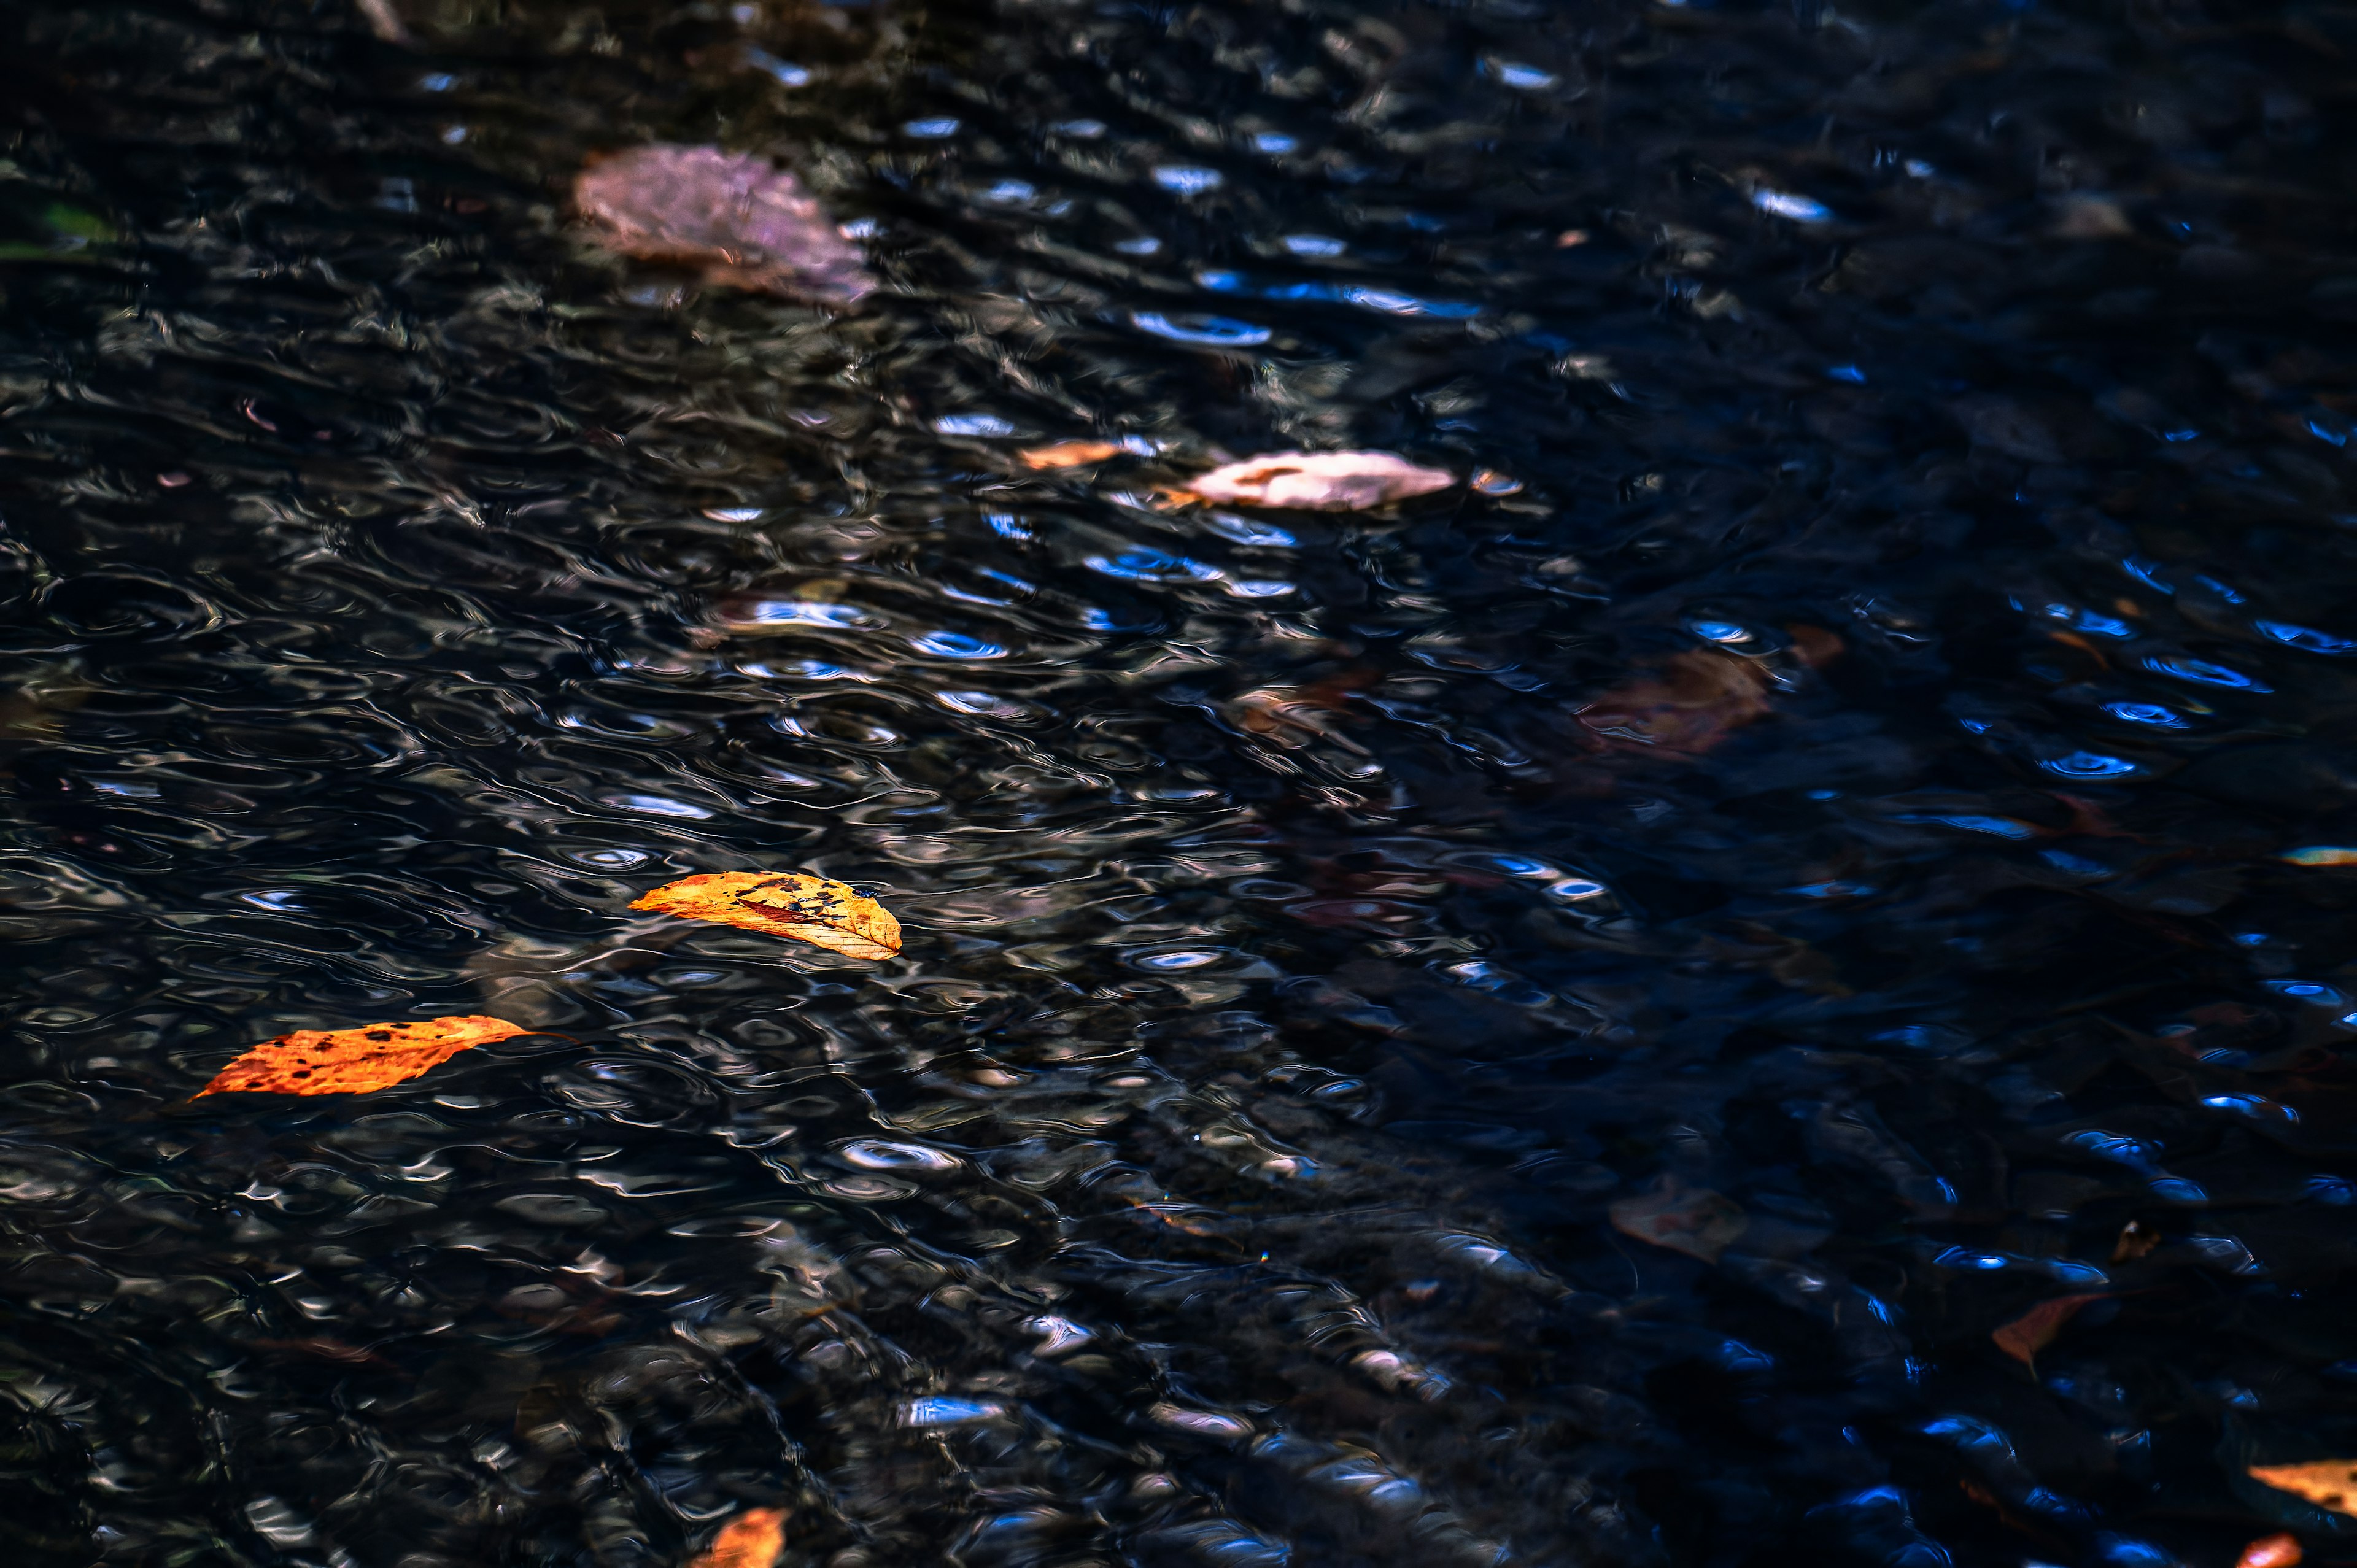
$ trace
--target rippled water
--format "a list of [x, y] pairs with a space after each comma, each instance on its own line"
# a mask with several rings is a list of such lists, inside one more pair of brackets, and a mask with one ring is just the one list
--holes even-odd
[[[410, 0], [404, 48], [337, 0], [126, 0], [7, 12], [0, 206], [0, 928], [12, 976], [0, 1115], [0, 1541], [41, 1564], [682, 1564], [744, 1508], [789, 1508], [787, 1564], [2219, 1564], [2274, 1530], [2346, 1559], [2357, 1525], [2244, 1477], [2246, 1465], [2357, 1455], [2351, 1083], [2357, 626], [2347, 7], [2258, 4], [1277, 4], [716, 6]], [[596, 254], [571, 231], [564, 194], [587, 157], [662, 140], [774, 154], [849, 222], [884, 286], [855, 308], [818, 310]], [[541, 1028], [365, 1099], [188, 1098], [245, 1045], [285, 1031], [462, 1012]], [[909, 928], [905, 960], [877, 966], [625, 908], [674, 876], [779, 867], [871, 886]], [[1223, 457], [1292, 446], [1394, 448], [1477, 481], [1390, 511], [1336, 517], [1181, 507], [1167, 489]], [[1991, 1335], [2061, 1296], [2089, 1297], [2028, 1367]], [[1031, 473], [1022, 448], [1093, 436], [1126, 448], [1101, 467]]]

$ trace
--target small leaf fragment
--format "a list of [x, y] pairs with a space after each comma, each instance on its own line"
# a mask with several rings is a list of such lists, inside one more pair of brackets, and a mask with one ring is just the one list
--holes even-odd
[[2003, 1352], [2034, 1369], [2034, 1357], [2056, 1338], [2064, 1326], [2087, 1304], [2103, 1298], [2100, 1293], [2062, 1295], [2040, 1303], [2022, 1315], [1994, 1331], [1991, 1338]]
[[1203, 500], [1309, 510], [1362, 510], [1448, 488], [1458, 482], [1449, 471], [1419, 467], [1392, 453], [1368, 451], [1266, 454], [1221, 467], [1189, 481], [1185, 492]]
[[1074, 440], [1025, 450], [1019, 456], [1025, 466], [1035, 470], [1058, 469], [1100, 462], [1118, 455], [1124, 449], [1115, 443]]
[[531, 1032], [522, 1026], [486, 1015], [459, 1015], [422, 1022], [391, 1022], [334, 1031], [298, 1031], [256, 1045], [226, 1065], [197, 1096], [222, 1092], [257, 1092], [308, 1095], [373, 1092], [416, 1078], [465, 1049]]
[[877, 961], [899, 956], [902, 937], [898, 920], [875, 901], [844, 884], [801, 873], [728, 873], [694, 875], [654, 889], [632, 903], [631, 908], [742, 928], [805, 941], [856, 959]]
[[834, 220], [791, 175], [757, 155], [728, 152], [716, 146], [655, 144], [622, 151], [590, 164], [575, 181], [574, 203], [597, 242], [619, 254], [651, 261], [700, 266], [713, 283], [780, 295], [853, 303], [876, 286], [859, 249], [844, 237]]
[[1709, 1188], [1685, 1188], [1666, 1177], [1652, 1193], [1618, 1200], [1608, 1211], [1613, 1227], [1628, 1236], [1713, 1263], [1748, 1227], [1748, 1218], [1738, 1205]]
[[2330, 1511], [2357, 1517], [2357, 1460], [2328, 1459], [2301, 1464], [2250, 1466], [2247, 1474], [2263, 1484], [2293, 1494]]
[[2298, 1539], [2287, 1531], [2255, 1540], [2246, 1546], [2237, 1560], [2236, 1568], [2298, 1568], [2304, 1558], [2304, 1550]]
[[725, 1525], [706, 1549], [694, 1559], [690, 1568], [772, 1568], [783, 1548], [783, 1532], [787, 1511], [774, 1508], [749, 1509]]

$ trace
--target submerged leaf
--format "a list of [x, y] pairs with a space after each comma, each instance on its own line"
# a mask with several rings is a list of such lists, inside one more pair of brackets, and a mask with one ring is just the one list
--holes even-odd
[[2248, 1475], [2266, 1485], [2287, 1492], [2331, 1511], [2357, 1517], [2357, 1460], [2328, 1459], [2301, 1464], [2250, 1466]]
[[1074, 440], [1026, 450], [1020, 454], [1021, 462], [1034, 470], [1049, 470], [1085, 465], [1106, 460], [1124, 450], [1119, 445], [1106, 442]]
[[630, 150], [593, 163], [575, 181], [575, 205], [607, 248], [640, 259], [700, 266], [714, 282], [770, 293], [855, 301], [876, 286], [860, 253], [791, 174], [774, 167], [766, 158], [710, 147], [656, 144]]
[[899, 956], [902, 937], [898, 920], [873, 899], [860, 895], [845, 885], [805, 874], [730, 873], [694, 875], [654, 889], [635, 901], [630, 908], [738, 927], [807, 941], [856, 959], [880, 961]]
[[516, 1025], [485, 1015], [461, 1015], [420, 1022], [382, 1023], [337, 1031], [299, 1031], [256, 1045], [223, 1068], [198, 1096], [220, 1092], [258, 1092], [307, 1095], [372, 1092], [418, 1077], [464, 1049], [531, 1032]]
[[1748, 1218], [1738, 1205], [1709, 1188], [1685, 1188], [1667, 1178], [1651, 1193], [1623, 1199], [1610, 1206], [1609, 1216], [1614, 1229], [1641, 1240], [1715, 1263], [1727, 1248], [1748, 1229]]
[[1770, 713], [1770, 673], [1756, 661], [1691, 650], [1667, 659], [1661, 671], [1599, 696], [1578, 712], [1579, 722], [1608, 746], [1641, 746], [1673, 754], [1697, 755], [1713, 747], [1729, 732]]
[[1360, 510], [1449, 488], [1458, 480], [1447, 470], [1422, 467], [1389, 452], [1271, 453], [1228, 465], [1195, 478], [1186, 488], [1193, 496], [1209, 501], [1316, 510]]
[[2067, 1323], [2085, 1305], [2103, 1297], [2098, 1293], [2059, 1296], [2038, 1304], [2023, 1315], [1995, 1330], [1991, 1337], [2001, 1350], [2034, 1369], [2034, 1356], [2051, 1343]]
[[784, 1509], [771, 1508], [748, 1509], [721, 1529], [708, 1548], [695, 1558], [690, 1568], [771, 1568], [783, 1549], [783, 1529], [787, 1515]]

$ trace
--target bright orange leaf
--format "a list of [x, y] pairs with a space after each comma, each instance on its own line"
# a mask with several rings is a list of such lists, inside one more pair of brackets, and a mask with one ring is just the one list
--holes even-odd
[[2034, 1369], [2034, 1355], [2048, 1347], [2082, 1307], [2102, 1297], [2098, 1293], [2059, 1296], [2038, 1304], [2021, 1316], [1995, 1330], [1991, 1338], [2004, 1353]]
[[695, 1558], [690, 1568], [771, 1568], [782, 1551], [786, 1511], [777, 1508], [748, 1509], [722, 1529], [706, 1550]]
[[466, 1048], [531, 1032], [522, 1026], [490, 1016], [464, 1015], [422, 1022], [383, 1023], [335, 1031], [299, 1031], [259, 1044], [227, 1064], [198, 1095], [220, 1092], [260, 1092], [307, 1095], [373, 1092], [418, 1077]]
[[2295, 1535], [2286, 1532], [2255, 1540], [2245, 1547], [2238, 1560], [2236, 1568], [2298, 1568], [2304, 1558], [2303, 1545]]
[[694, 875], [652, 890], [634, 902], [630, 908], [743, 928], [806, 941], [858, 960], [881, 961], [899, 955], [902, 936], [898, 920], [878, 904], [843, 884], [799, 873], [729, 873]]
[[1034, 470], [1057, 469], [1103, 461], [1118, 454], [1123, 448], [1115, 444], [1099, 441], [1070, 441], [1026, 450], [1020, 454], [1021, 462]]
[[2289, 1492], [2320, 1507], [2342, 1514], [2357, 1516], [2357, 1463], [2347, 1459], [2329, 1459], [2302, 1464], [2249, 1467], [2248, 1474], [2266, 1486]]

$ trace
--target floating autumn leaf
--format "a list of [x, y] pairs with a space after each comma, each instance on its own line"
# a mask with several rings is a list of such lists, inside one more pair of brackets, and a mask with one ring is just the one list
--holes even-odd
[[530, 1032], [519, 1026], [488, 1015], [461, 1015], [420, 1022], [383, 1023], [335, 1031], [298, 1031], [257, 1045], [227, 1064], [198, 1096], [220, 1092], [259, 1092], [304, 1095], [372, 1092], [417, 1078], [463, 1050]]
[[1652, 1192], [1620, 1200], [1609, 1207], [1609, 1215], [1614, 1229], [1635, 1239], [1715, 1263], [1727, 1248], [1748, 1229], [1748, 1218], [1738, 1205], [1707, 1188], [1686, 1188], [1666, 1177]]
[[2247, 1473], [2264, 1485], [2293, 1494], [2330, 1511], [2357, 1517], [2357, 1460], [2328, 1459], [2301, 1464], [2250, 1466]]
[[2002, 1351], [2034, 1369], [2034, 1356], [2050, 1345], [2082, 1307], [2103, 1297], [2098, 1293], [2059, 1296], [2040, 1303], [1993, 1332], [1992, 1339]]
[[800, 873], [729, 873], [694, 875], [655, 888], [634, 902], [630, 908], [743, 928], [806, 941], [858, 960], [880, 961], [899, 956], [902, 937], [898, 920], [874, 900], [843, 884]]
[[1443, 489], [1458, 482], [1448, 471], [1418, 467], [1394, 454], [1370, 451], [1268, 454], [1231, 464], [1192, 479], [1185, 488], [1187, 493], [1208, 501], [1311, 510], [1361, 510]]
[[1024, 450], [1019, 458], [1027, 467], [1035, 470], [1059, 469], [1104, 461], [1124, 450], [1119, 445], [1106, 442], [1075, 440]]
[[2303, 1545], [2295, 1535], [2286, 1532], [2255, 1540], [2245, 1547], [2237, 1561], [2236, 1568], [2298, 1568], [2304, 1558]]
[[694, 1559], [690, 1568], [772, 1568], [783, 1548], [783, 1529], [787, 1517], [786, 1510], [773, 1508], [749, 1509], [725, 1525], [706, 1549]]
[[575, 206], [607, 249], [640, 259], [701, 267], [710, 281], [774, 294], [854, 302], [876, 286], [860, 253], [791, 174], [776, 168], [766, 158], [712, 147], [657, 144], [630, 150], [593, 163], [576, 178]]

